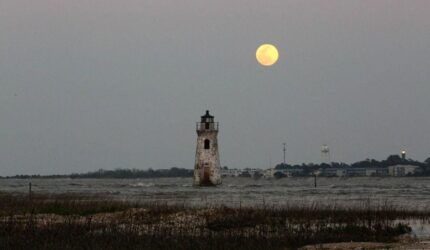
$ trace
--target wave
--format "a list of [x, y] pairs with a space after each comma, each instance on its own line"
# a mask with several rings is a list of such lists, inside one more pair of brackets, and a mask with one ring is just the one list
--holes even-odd
[[250, 185], [245, 185], [242, 187], [247, 188], [259, 188], [263, 186], [264, 185], [254, 184], [248, 184]]
[[135, 187], [153, 187], [156, 185], [153, 183], [147, 183], [139, 182], [137, 183], [133, 183], [129, 184], [130, 186]]
[[85, 186], [83, 184], [77, 183], [69, 183], [69, 186]]

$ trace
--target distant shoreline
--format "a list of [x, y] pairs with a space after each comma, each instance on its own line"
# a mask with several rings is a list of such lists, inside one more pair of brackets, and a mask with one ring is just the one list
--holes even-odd
[[[153, 179], [176, 178], [192, 178], [192, 176], [176, 176], [154, 177], [73, 177], [69, 175], [45, 175], [47, 176], [40, 175], [42, 176], [0, 176], [0, 179], [5, 179], [14, 180], [12, 179], [20, 180], [43, 179], [120, 179], [131, 179], [129, 180], [136, 179]], [[332, 179], [339, 178], [343, 179], [358, 178], [373, 178], [377, 179], [392, 178], [425, 178], [430, 176], [419, 176], [410, 175], [406, 176], [319, 176], [316, 178], [334, 178]], [[303, 178], [314, 178], [314, 176], [291, 176], [289, 177], [283, 177], [287, 179], [290, 178], [294, 178], [298, 179]], [[246, 179], [254, 179], [251, 177], [232, 177], [229, 176], [225, 177], [221, 177], [224, 179], [228, 178], [235, 179], [233, 178]], [[278, 180], [278, 178], [259, 178], [265, 180]], [[258, 178], [253, 180], [259, 180]]]
[[[403, 156], [395, 155], [391, 155], [385, 160], [380, 161], [372, 159], [368, 159], [349, 164], [338, 162], [324, 163], [316, 164], [312, 163], [297, 165], [292, 165], [285, 163], [278, 164], [273, 168], [264, 169], [260, 168], [250, 168], [238, 169], [225, 166], [221, 168], [221, 176], [252, 178], [273, 178], [277, 179], [289, 177], [312, 177], [316, 176], [327, 177], [344, 177], [348, 178], [353, 177], [407, 177], [411, 176], [415, 177], [426, 176], [430, 176], [430, 157], [423, 162], [411, 159], [407, 159]], [[120, 168], [112, 170], [98, 169], [100, 170], [84, 173], [61, 174], [43, 175], [26, 175], [0, 176], [1, 179], [58, 178], [87, 179], [104, 179], [108, 178], [121, 179], [134, 179], [182, 177], [193, 177], [194, 169], [190, 169], [175, 167], [168, 169], [134, 169]]]

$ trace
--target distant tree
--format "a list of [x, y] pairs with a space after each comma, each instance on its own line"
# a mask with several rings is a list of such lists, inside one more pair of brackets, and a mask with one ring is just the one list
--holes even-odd
[[280, 163], [281, 164], [277, 164], [275, 167], [275, 169], [283, 169], [292, 168], [292, 166], [288, 164]]
[[382, 161], [382, 162], [385, 168], [386, 167], [396, 165], [398, 165], [404, 163], [404, 160], [398, 155], [391, 155], [384, 161]]
[[341, 162], [332, 162], [331, 165], [331, 167], [338, 168], [346, 168], [351, 167], [351, 166], [345, 163]]
[[351, 167], [356, 168], [368, 168], [372, 167], [371, 161], [369, 160], [364, 160], [366, 161], [361, 161], [351, 164]]
[[340, 168], [341, 167], [340, 164], [341, 163], [333, 162], [332, 161], [331, 166], [335, 168]]
[[328, 168], [333, 167], [329, 164], [325, 163], [321, 163], [319, 166], [319, 167], [325, 169], [323, 168]]
[[371, 159], [370, 162], [371, 166], [376, 167], [381, 167], [381, 162], [378, 161], [374, 159]]

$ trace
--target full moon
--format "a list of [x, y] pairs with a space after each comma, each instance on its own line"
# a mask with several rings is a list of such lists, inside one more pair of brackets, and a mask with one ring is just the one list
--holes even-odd
[[278, 59], [279, 56], [277, 48], [273, 45], [271, 44], [264, 44], [260, 46], [259, 46], [257, 50], [256, 51], [256, 58], [259, 63], [264, 66], [270, 66], [276, 63]]

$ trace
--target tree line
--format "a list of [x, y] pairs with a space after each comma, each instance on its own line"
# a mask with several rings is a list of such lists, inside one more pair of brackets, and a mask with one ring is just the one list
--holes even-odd
[[276, 165], [275, 169], [279, 170], [286, 169], [295, 169], [299, 168], [304, 170], [303, 174], [309, 174], [319, 169], [334, 168], [386, 168], [390, 166], [399, 165], [410, 165], [420, 167], [421, 172], [420, 170], [416, 175], [430, 176], [430, 157], [425, 160], [424, 162], [420, 162], [412, 159], [404, 159], [398, 155], [390, 155], [387, 159], [379, 161], [374, 159], [368, 159], [349, 164], [341, 162], [321, 163], [322, 164], [307, 163], [309, 164], [304, 163], [300, 165], [293, 165], [281, 163]]
[[96, 171], [84, 173], [75, 173], [68, 175], [43, 175], [45, 176], [37, 175], [19, 175], [7, 177], [2, 178], [18, 178], [22, 179], [35, 178], [119, 178], [130, 178], [128, 179], [137, 178], [158, 178], [181, 177], [193, 177], [193, 170], [181, 168], [173, 167], [169, 169], [160, 169], [156, 170], [150, 169], [145, 170], [135, 169], [122, 169], [108, 170], [100, 169]]
[[[18, 175], [6, 177], [0, 177], [1, 178], [18, 178], [22, 179], [35, 178], [159, 178], [182, 177], [193, 177], [193, 170], [175, 167], [168, 169], [159, 169], [155, 170], [150, 168], [146, 170], [136, 169], [121, 169], [121, 168], [110, 170], [98, 169], [100, 170], [84, 173], [75, 173], [67, 175]], [[420, 167], [420, 171], [415, 175], [424, 176], [430, 176], [430, 158], [428, 158], [423, 162], [410, 159], [404, 159], [397, 155], [390, 155], [387, 159], [380, 161], [373, 159], [368, 159], [350, 164], [336, 162], [316, 164], [312, 163], [297, 165], [293, 165], [281, 163], [276, 165], [275, 169], [279, 170], [286, 169], [303, 169], [302, 175], [308, 175], [319, 169], [332, 168], [384, 168], [395, 165], [411, 165]], [[223, 169], [228, 169], [228, 167], [223, 167]]]

